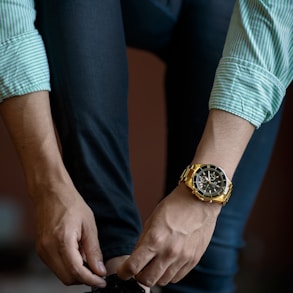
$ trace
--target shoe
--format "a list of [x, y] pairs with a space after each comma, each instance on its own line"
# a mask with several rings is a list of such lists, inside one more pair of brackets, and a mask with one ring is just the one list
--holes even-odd
[[[130, 279], [126, 281], [119, 279], [119, 278], [116, 273], [106, 277], [107, 286], [104, 288], [97, 288], [93, 289], [92, 293], [145, 293], [145, 290], [139, 285], [135, 279]], [[86, 292], [89, 293], [91, 292]]]

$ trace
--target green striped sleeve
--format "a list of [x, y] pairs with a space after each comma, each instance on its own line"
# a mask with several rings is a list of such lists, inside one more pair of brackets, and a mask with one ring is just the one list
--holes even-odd
[[273, 118], [280, 106], [286, 93], [286, 90], [291, 82], [293, 77], [293, 0], [240, 0], [236, 2], [232, 17], [222, 57], [217, 70], [209, 104], [209, 108], [215, 108], [225, 110], [241, 117], [247, 120], [257, 127]]
[[49, 72], [46, 54], [41, 37], [34, 26], [35, 16], [34, 1], [30, 0], [1, 0], [0, 3], [0, 102], [7, 98], [32, 92], [43, 90], [50, 90]]

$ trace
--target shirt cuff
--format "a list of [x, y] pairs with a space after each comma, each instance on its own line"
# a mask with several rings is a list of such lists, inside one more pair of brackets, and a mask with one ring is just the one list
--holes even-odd
[[259, 129], [262, 123], [266, 122], [273, 118], [280, 106], [286, 91], [285, 87], [275, 76], [258, 65], [239, 59], [227, 57], [221, 59], [217, 70], [209, 104], [210, 109], [214, 108], [226, 111], [241, 117], [247, 120]]
[[44, 90], [50, 90], [50, 81], [48, 64], [45, 50], [43, 42], [37, 30], [35, 30], [28, 33], [22, 34], [8, 40], [0, 44], [0, 102], [7, 98], [15, 96], [22, 95], [32, 92]]

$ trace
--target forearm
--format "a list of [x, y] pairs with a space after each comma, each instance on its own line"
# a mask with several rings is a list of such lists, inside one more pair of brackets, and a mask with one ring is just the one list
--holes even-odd
[[52, 188], [58, 182], [71, 182], [63, 164], [54, 129], [50, 108], [48, 93], [47, 91], [41, 91], [21, 96], [8, 99], [0, 104], [0, 113], [12, 139], [21, 162], [25, 174], [29, 192], [34, 200], [36, 195], [41, 196], [42, 193], [36, 192], [41, 188]]
[[[52, 270], [60, 280], [66, 284], [86, 284], [90, 286], [105, 286], [104, 276], [106, 272], [103, 266], [102, 255], [99, 245], [96, 226], [92, 211], [82, 198], [75, 188], [64, 166], [56, 137], [50, 109], [48, 91], [41, 91], [5, 100], [0, 106], [0, 113], [11, 136], [22, 164], [27, 179], [28, 189], [33, 201], [35, 208], [36, 240], [36, 250], [42, 259]], [[83, 265], [83, 258], [85, 258], [94, 274]], [[82, 246], [82, 255], [80, 250]]]
[[232, 179], [234, 173], [249, 141], [255, 129], [253, 125], [247, 121], [233, 114], [220, 110], [214, 109], [210, 111], [205, 129], [201, 140], [199, 144], [193, 160], [194, 163], [211, 163], [219, 166], [223, 168], [230, 179]]

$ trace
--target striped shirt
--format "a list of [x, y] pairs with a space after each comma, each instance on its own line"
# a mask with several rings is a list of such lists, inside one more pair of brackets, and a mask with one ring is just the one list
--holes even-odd
[[[279, 108], [285, 95], [287, 88], [292, 80], [293, 70], [293, 34], [292, 30], [293, 22], [293, 0], [238, 0], [234, 9], [222, 57], [219, 64], [210, 98], [209, 107], [224, 110], [239, 116], [247, 120], [257, 127], [269, 120], [275, 115]], [[7, 98], [41, 90], [50, 90], [50, 85], [48, 65], [44, 47], [41, 37], [34, 26], [35, 17], [34, 0], [0, 0], [0, 102]]]
[[210, 108], [215, 108], [224, 110], [239, 116], [247, 120], [257, 127], [260, 127], [262, 123], [269, 121], [277, 112], [286, 93], [286, 90], [291, 82], [293, 77], [293, 0], [238, 0], [235, 5], [222, 57], [217, 70], [211, 95], [209, 105]]
[[36, 14], [34, 7], [34, 0], [0, 0], [0, 102], [7, 98], [32, 92], [43, 90], [50, 90], [49, 74], [47, 58], [42, 40], [34, 25]]

